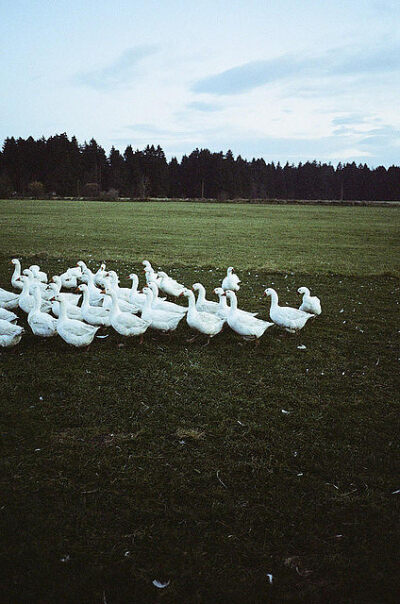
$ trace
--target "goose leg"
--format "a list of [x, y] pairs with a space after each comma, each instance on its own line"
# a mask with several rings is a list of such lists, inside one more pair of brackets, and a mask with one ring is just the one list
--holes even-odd
[[197, 335], [193, 336], [193, 337], [186, 340], [187, 343], [192, 343], [200, 336]]

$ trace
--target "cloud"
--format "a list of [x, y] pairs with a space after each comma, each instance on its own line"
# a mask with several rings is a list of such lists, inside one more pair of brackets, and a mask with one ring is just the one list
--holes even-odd
[[221, 110], [221, 106], [216, 104], [198, 101], [194, 101], [187, 104], [187, 108], [190, 109], [203, 112], [213, 112]]
[[142, 45], [126, 50], [110, 64], [102, 68], [76, 74], [74, 78], [74, 83], [80, 85], [87, 86], [96, 90], [105, 90], [112, 89], [131, 82], [134, 77], [138, 75], [138, 67], [141, 61], [147, 57], [152, 55], [159, 49], [154, 45]]
[[194, 92], [218, 95], [228, 95], [239, 94], [275, 82], [309, 77], [316, 78], [320, 77], [351, 76], [359, 76], [373, 74], [386, 74], [395, 72], [400, 70], [400, 47], [398, 42], [384, 46], [376, 46], [370, 49], [363, 48], [355, 50], [349, 47], [332, 49], [318, 56], [308, 56], [300, 57], [290, 54], [266, 60], [252, 61], [204, 78], [194, 83], [192, 87]]
[[249, 62], [243, 65], [235, 67], [215, 75], [204, 78], [195, 83], [193, 87], [193, 91], [199, 93], [207, 93], [221, 95], [238, 94], [277, 80], [279, 80], [295, 73], [302, 66], [292, 55], [288, 55], [265, 61], [257, 61]]

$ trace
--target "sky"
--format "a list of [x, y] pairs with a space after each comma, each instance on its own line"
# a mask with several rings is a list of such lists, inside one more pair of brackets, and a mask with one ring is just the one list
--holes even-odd
[[128, 144], [140, 149], [149, 144], [160, 144], [169, 158], [191, 152], [195, 147], [234, 153], [248, 159], [261, 156], [267, 161], [298, 163], [313, 159], [333, 163], [353, 161], [371, 166], [400, 164], [400, 1], [354, 0], [153, 0], [0, 0], [0, 143], [8, 136], [37, 138], [64, 132], [82, 142], [94, 137], [108, 152], [112, 145], [123, 151]]

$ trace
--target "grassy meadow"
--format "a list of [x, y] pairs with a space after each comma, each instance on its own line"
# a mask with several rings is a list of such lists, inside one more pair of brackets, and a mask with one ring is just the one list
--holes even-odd
[[[189, 329], [183, 323], [171, 338], [148, 332], [142, 346], [107, 330], [108, 338], [95, 340], [87, 353], [70, 348], [60, 338], [36, 339], [29, 332], [14, 350], [0, 349], [0, 397], [2, 430], [0, 600], [4, 604], [39, 603], [120, 604], [124, 603], [283, 602], [381, 603], [398, 601], [398, 488], [399, 300], [399, 209], [172, 203], [126, 203], [27, 201], [0, 201], [0, 286], [10, 289], [11, 257], [19, 257], [24, 267], [37, 262], [49, 275], [59, 274], [82, 258], [94, 270], [103, 259], [120, 274], [123, 286], [130, 271], [140, 272], [144, 257], [187, 285], [201, 280], [210, 294], [232, 264], [242, 279], [239, 305], [267, 317], [269, 303], [261, 294], [267, 285], [277, 289], [282, 304], [298, 305], [297, 287], [305, 285], [322, 298], [323, 313], [295, 337], [271, 327], [257, 346], [244, 342], [227, 329], [204, 348], [201, 340], [188, 344]], [[170, 582], [163, 590], [152, 581]]]

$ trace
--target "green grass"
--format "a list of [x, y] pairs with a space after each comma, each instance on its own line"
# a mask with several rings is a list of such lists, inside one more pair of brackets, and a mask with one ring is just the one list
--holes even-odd
[[92, 254], [100, 258], [138, 263], [145, 257], [149, 257], [161, 265], [225, 267], [231, 265], [246, 268], [264, 269], [270, 272], [293, 271], [307, 273], [333, 273], [364, 275], [388, 273], [399, 274], [400, 258], [398, 239], [400, 228], [400, 213], [397, 208], [344, 207], [258, 206], [223, 204], [165, 203], [128, 203], [33, 201], [24, 202], [0, 201], [0, 254], [39, 255], [44, 259], [54, 257], [65, 258], [66, 243], [69, 258], [78, 259]]
[[[241, 206], [178, 204], [89, 204], [54, 202], [1, 202], [0, 286], [7, 287], [11, 273], [10, 256], [19, 255], [25, 266], [36, 261], [52, 275], [81, 259], [89, 259], [93, 267], [105, 257], [122, 276], [139, 267], [138, 261], [146, 256], [188, 284], [201, 280], [209, 290], [223, 277], [223, 266], [234, 264], [243, 281], [239, 299], [242, 307], [266, 314], [269, 304], [260, 297], [265, 286], [274, 284], [283, 303], [296, 304], [296, 288], [306, 284], [322, 298], [323, 314], [295, 337], [271, 327], [257, 349], [227, 330], [205, 347], [185, 342], [190, 332], [183, 324], [171, 339], [148, 333], [143, 346], [110, 332], [108, 339], [96, 340], [87, 354], [70, 348], [57, 337], [47, 341], [27, 335], [15, 350], [0, 351], [0, 394], [2, 422], [1, 527], [2, 603], [39, 603], [222, 602], [285, 602], [380, 603], [397, 601], [398, 499], [398, 448], [399, 290], [395, 235], [400, 215], [397, 209]], [[152, 586], [153, 579], [171, 581], [164, 591]], [[274, 585], [269, 585], [266, 573], [273, 573]]]

